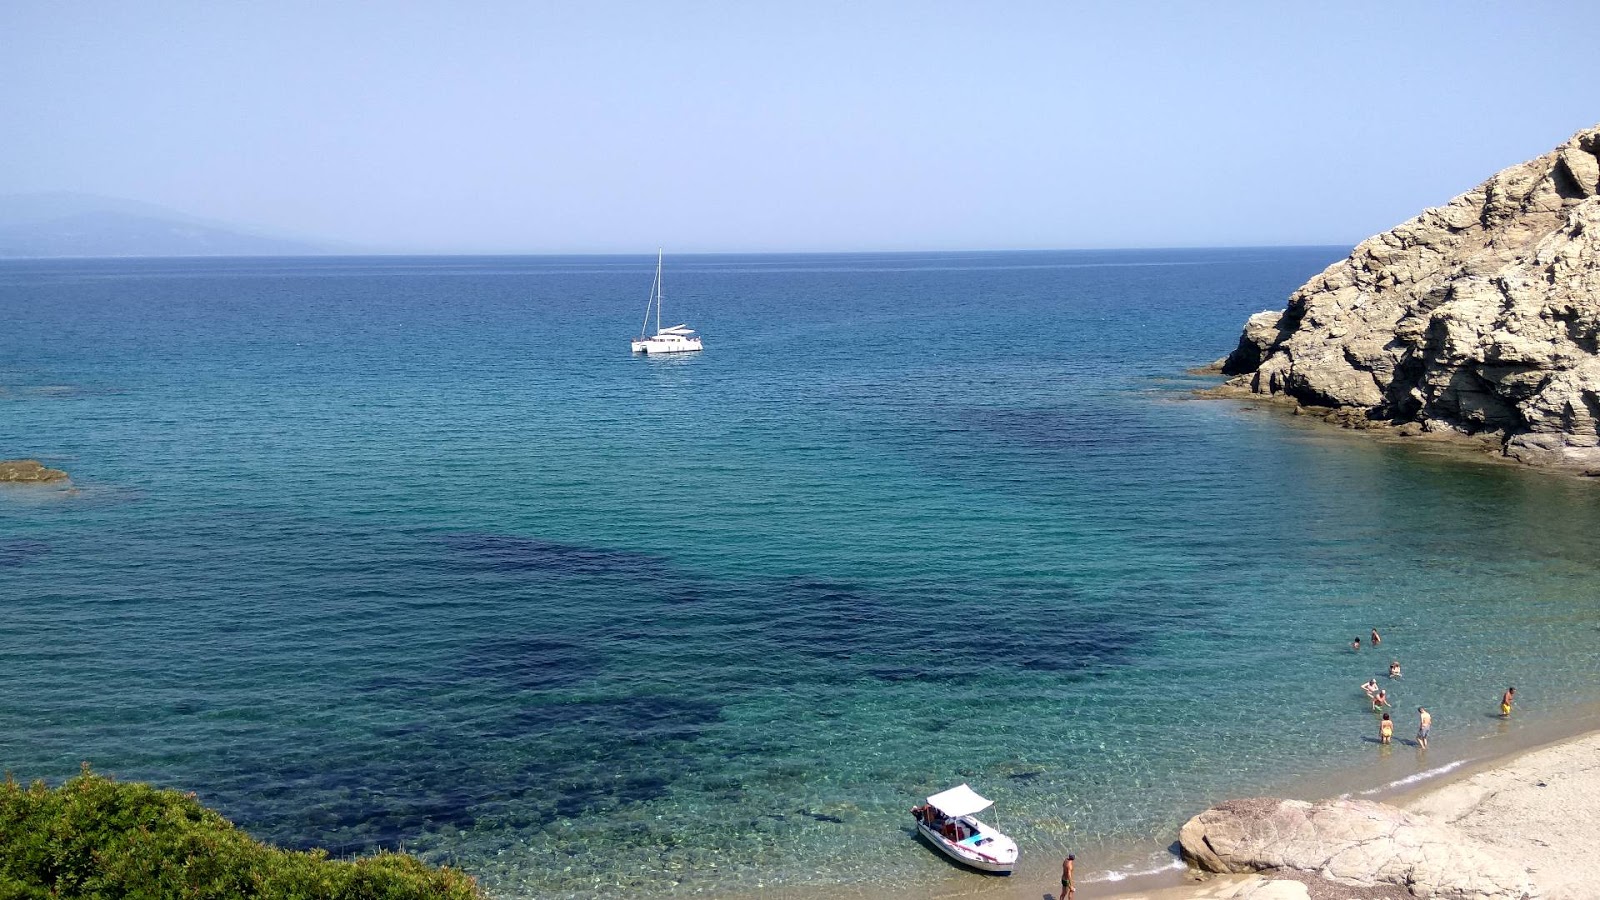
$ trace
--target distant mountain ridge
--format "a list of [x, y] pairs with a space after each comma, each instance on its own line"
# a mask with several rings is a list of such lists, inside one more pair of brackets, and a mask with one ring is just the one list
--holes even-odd
[[257, 229], [201, 219], [142, 202], [83, 194], [61, 192], [0, 196], [0, 258], [121, 257], [292, 255], [320, 255], [350, 250], [302, 238], [264, 234]]

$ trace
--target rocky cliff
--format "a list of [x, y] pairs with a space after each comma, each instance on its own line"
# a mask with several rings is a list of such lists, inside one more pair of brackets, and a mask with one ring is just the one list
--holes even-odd
[[1580, 132], [1553, 152], [1497, 173], [1477, 188], [1358, 245], [1348, 258], [1326, 269], [1291, 295], [1286, 310], [1251, 316], [1237, 347], [1221, 366], [1231, 389], [1288, 397], [1305, 406], [1331, 407], [1344, 424], [1407, 424], [1413, 430], [1491, 437], [1501, 452], [1520, 461], [1600, 474], [1600, 128]]

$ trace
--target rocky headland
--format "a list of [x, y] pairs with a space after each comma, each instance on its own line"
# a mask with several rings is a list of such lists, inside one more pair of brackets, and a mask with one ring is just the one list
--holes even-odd
[[69, 481], [69, 477], [65, 471], [45, 467], [40, 461], [31, 459], [0, 460], [0, 483], [48, 483]]
[[1218, 365], [1229, 380], [1215, 394], [1279, 397], [1348, 427], [1397, 429], [1400, 434], [1428, 433], [1473, 438], [1502, 456], [1535, 465], [1600, 476], [1600, 130], [1600, 126], [1581, 131], [1552, 152], [1500, 172], [1474, 189], [1356, 246], [1348, 258], [1324, 270], [1291, 295], [1286, 309], [1250, 316], [1236, 349]]

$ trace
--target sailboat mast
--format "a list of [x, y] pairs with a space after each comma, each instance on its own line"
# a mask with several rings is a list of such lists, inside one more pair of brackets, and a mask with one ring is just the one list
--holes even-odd
[[664, 293], [664, 287], [662, 283], [662, 249], [658, 247], [658, 264], [656, 276], [657, 294], [656, 306], [657, 334], [661, 329], [661, 304]]

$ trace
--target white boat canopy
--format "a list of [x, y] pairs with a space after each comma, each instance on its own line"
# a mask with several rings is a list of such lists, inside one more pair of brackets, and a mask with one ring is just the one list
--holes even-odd
[[658, 330], [658, 335], [663, 334], [671, 334], [684, 335], [693, 334], [694, 330], [685, 325], [678, 325]]
[[928, 797], [927, 803], [947, 816], [954, 818], [975, 814], [993, 805], [993, 801], [986, 799], [971, 789], [966, 783], [959, 786]]

